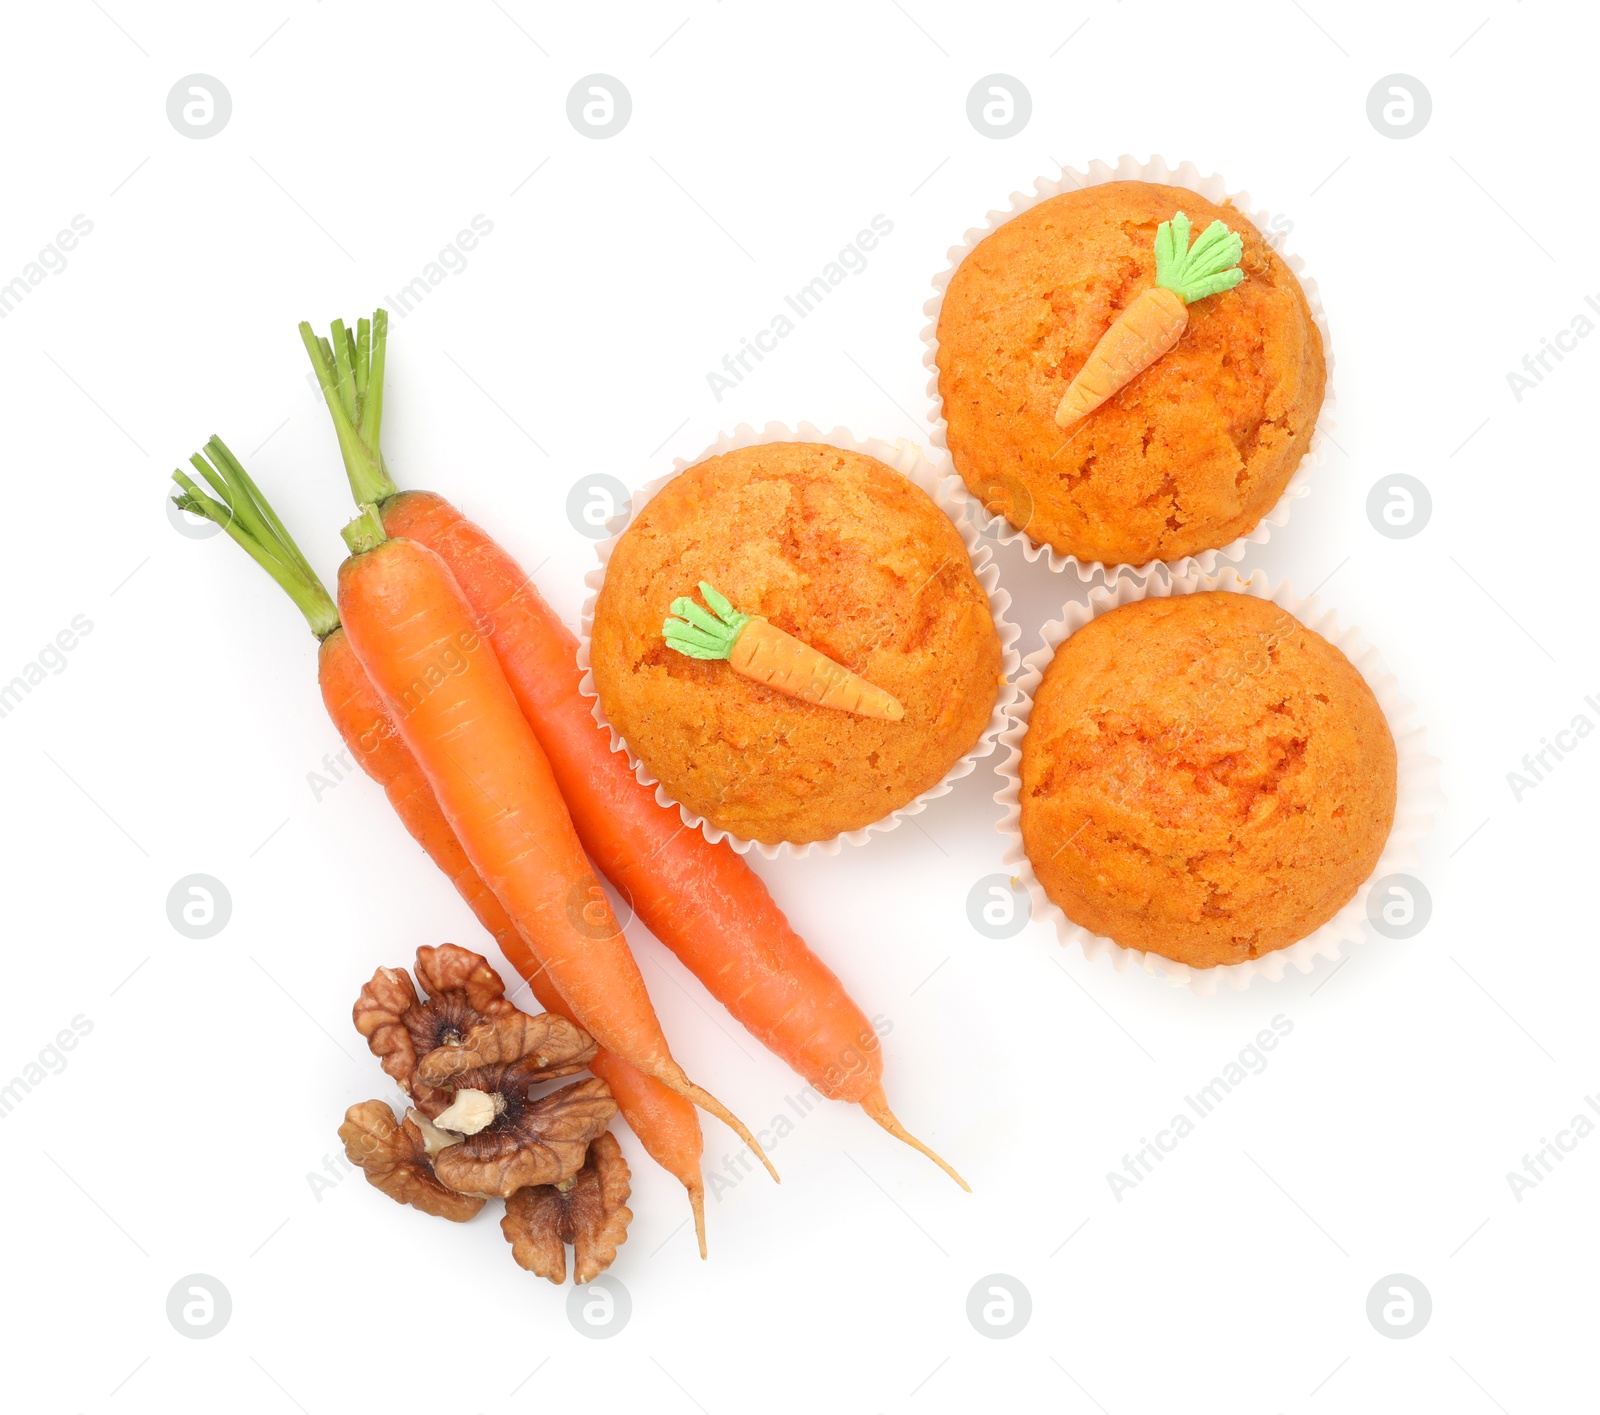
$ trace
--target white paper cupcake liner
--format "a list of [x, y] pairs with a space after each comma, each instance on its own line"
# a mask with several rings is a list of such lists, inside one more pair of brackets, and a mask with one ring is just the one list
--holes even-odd
[[872, 457], [895, 470], [922, 489], [953, 522], [968, 552], [974, 573], [987, 596], [1001, 647], [1002, 682], [988, 722], [975, 745], [934, 785], [903, 806], [867, 826], [819, 842], [771, 844], [747, 840], [719, 828], [673, 799], [630, 749], [603, 712], [591, 667], [590, 650], [595, 604], [611, 556], [622, 532], [596, 545], [601, 567], [585, 576], [590, 592], [582, 608], [582, 633], [577, 660], [582, 674], [579, 691], [593, 700], [593, 716], [609, 732], [612, 750], [625, 753], [640, 783], [653, 787], [659, 804], [677, 807], [686, 826], [700, 830], [712, 844], [725, 840], [741, 855], [753, 849], [769, 860], [786, 854], [799, 858], [814, 852], [834, 856], [844, 844], [863, 845], [873, 834], [893, 830], [904, 818], [921, 813], [929, 802], [949, 792], [956, 781], [974, 771], [979, 760], [991, 754], [1006, 727], [1020, 669], [1020, 655], [1015, 645], [1021, 630], [1005, 617], [1012, 598], [999, 582], [999, 570], [973, 519], [965, 514], [965, 488], [954, 474], [937, 472], [918, 446], [902, 439], [895, 446], [875, 439], [859, 440], [843, 428], [824, 432], [804, 421], [794, 429], [772, 422], [759, 431], [743, 423], [691, 460], [677, 459], [672, 474], [650, 482], [632, 499], [630, 521], [670, 481], [688, 467], [712, 457], [761, 443], [796, 442], [823, 443]]
[[928, 384], [930, 439], [949, 458], [946, 423], [938, 388], [937, 325], [945, 292], [957, 268], [978, 243], [1004, 223], [1050, 197], [1111, 181], [1135, 180], [1188, 188], [1216, 204], [1230, 203], [1253, 223], [1298, 278], [1322, 340], [1327, 375], [1324, 399], [1308, 449], [1277, 502], [1250, 532], [1225, 546], [1170, 561], [1151, 561], [1140, 567], [1111, 565], [1063, 554], [993, 514], [969, 491], [965, 514], [980, 526], [985, 537], [1001, 544], [1020, 543], [1029, 562], [1045, 556], [1051, 570], [1060, 572], [1070, 566], [1086, 584], [1098, 568], [1107, 578], [1121, 568], [1146, 576], [1160, 563], [1173, 574], [1214, 573], [1220, 560], [1239, 562], [1249, 545], [1266, 543], [1273, 529], [1287, 523], [1293, 503], [1307, 494], [1311, 474], [1325, 459], [1330, 430], [1335, 426], [1334, 363], [1329, 332], [1315, 281], [1306, 274], [1303, 260], [1284, 249], [1284, 240], [1294, 224], [1285, 217], [1252, 206], [1248, 192], [1230, 191], [1220, 175], [1205, 176], [1187, 161], [1174, 169], [1158, 156], [1143, 164], [1126, 154], [1113, 166], [1097, 160], [1084, 171], [1065, 167], [1059, 179], [1037, 178], [1033, 195], [1012, 193], [1010, 209], [989, 211], [984, 227], [968, 229], [961, 245], [950, 247], [948, 266], [932, 280], [936, 293], [923, 307], [929, 321], [922, 333], [925, 350], [923, 362], [930, 375]]
[[[1277, 982], [1291, 965], [1301, 973], [1311, 972], [1319, 958], [1338, 959], [1344, 946], [1365, 938], [1368, 894], [1373, 881], [1418, 865], [1421, 843], [1443, 803], [1439, 762], [1426, 751], [1425, 729], [1416, 722], [1416, 710], [1356, 627], [1341, 627], [1335, 613], [1314, 599], [1297, 597], [1286, 581], [1274, 587], [1263, 570], [1244, 580], [1229, 566], [1219, 572], [1141, 579], [1126, 573], [1090, 590], [1087, 604], [1069, 600], [1061, 618], [1043, 627], [1044, 646], [1025, 659], [1010, 724], [999, 740], [1009, 753], [998, 769], [1006, 782], [994, 799], [1006, 809], [998, 827], [1008, 842], [1002, 859], [1029, 892], [1033, 919], [1052, 923], [1062, 945], [1079, 944], [1087, 958], [1108, 957], [1119, 972], [1134, 967], [1205, 996], [1214, 994], [1221, 983], [1242, 991], [1258, 976]], [[1047, 896], [1026, 854], [1020, 827], [1021, 747], [1038, 687], [1061, 642], [1103, 612], [1136, 600], [1212, 590], [1243, 593], [1273, 602], [1341, 650], [1366, 680], [1387, 720], [1397, 749], [1397, 798], [1393, 827], [1372, 873], [1348, 903], [1327, 923], [1292, 945], [1240, 963], [1200, 970], [1154, 953], [1131, 950], [1072, 922]]]

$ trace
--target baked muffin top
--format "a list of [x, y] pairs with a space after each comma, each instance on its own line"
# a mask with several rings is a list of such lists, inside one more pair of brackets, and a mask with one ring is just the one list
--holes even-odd
[[[875, 822], [936, 784], [975, 743], [989, 720], [1001, 680], [1001, 652], [989, 603], [956, 528], [920, 487], [870, 456], [822, 444], [771, 442], [708, 458], [675, 477], [643, 508], [614, 548], [595, 607], [590, 656], [603, 711], [670, 796], [723, 830], [765, 843], [819, 841]], [[893, 695], [905, 709], [900, 721], [876, 719], [800, 701], [735, 673], [726, 661], [694, 659], [667, 647], [662, 627], [675, 598], [692, 595], [701, 580], [712, 582], [742, 613], [759, 615]]]
[[1390, 831], [1396, 800], [1396, 751], [1388, 725], [1365, 679], [1339, 650], [1275, 604], [1242, 593], [1214, 592], [1138, 600], [1100, 615], [1062, 642], [1039, 687], [1022, 747], [1020, 805], [1025, 851], [1047, 895], [1075, 922], [1128, 948], [1151, 951], [1198, 968], [1240, 962], [1292, 944], [1329, 920], [1369, 877]]
[[[1120, 180], [1053, 197], [1007, 221], [974, 248], [955, 272], [943, 299], [937, 327], [939, 386], [951, 455], [971, 491], [1038, 541], [1084, 560], [1138, 564], [1222, 546], [1249, 532], [1275, 504], [1309, 445], [1326, 384], [1321, 337], [1296, 277], [1243, 215], [1182, 188]], [[1061, 395], [1116, 316], [1155, 280], [1154, 241], [1158, 225], [1184, 211], [1197, 232], [1219, 219], [1242, 237], [1242, 283], [1189, 305], [1182, 339], [1115, 397], [1063, 432], [1053, 420]]]

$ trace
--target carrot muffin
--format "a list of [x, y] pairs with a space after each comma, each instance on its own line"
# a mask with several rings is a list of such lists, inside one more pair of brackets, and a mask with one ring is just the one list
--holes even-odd
[[1242, 593], [1213, 592], [1138, 600], [1099, 616], [1062, 642], [1039, 687], [1022, 747], [1020, 805], [1024, 849], [1045, 892], [1074, 922], [1117, 943], [1201, 968], [1251, 959], [1298, 941], [1331, 918], [1370, 876], [1391, 828], [1396, 800], [1396, 750], [1386, 720], [1365, 680], [1339, 650], [1276, 605]]
[[[1249, 532], [1276, 503], [1310, 443], [1326, 385], [1322, 340], [1300, 285], [1289, 268], [1238, 210], [1215, 206], [1189, 189], [1121, 180], [1055, 196], [1005, 222], [971, 251], [950, 280], [937, 322], [939, 385], [951, 455], [969, 490], [1036, 540], [1086, 561], [1139, 564], [1220, 547]], [[1237, 264], [1166, 299], [1178, 341], [1139, 371], [1120, 350], [1130, 381], [1066, 426], [1057, 425], [1064, 395], [1078, 374], [1093, 375], [1095, 346], [1158, 285], [1158, 243], [1180, 212], [1201, 241], [1223, 237]]]
[[[713, 456], [678, 475], [647, 504], [615, 545], [595, 608], [590, 657], [600, 701], [611, 723], [671, 796], [719, 828], [763, 843], [821, 841], [877, 821], [933, 786], [973, 747], [990, 718], [1001, 680], [1001, 650], [989, 603], [954, 525], [919, 487], [870, 456], [820, 444], [771, 442]], [[715, 644], [736, 639], [730, 661]]]

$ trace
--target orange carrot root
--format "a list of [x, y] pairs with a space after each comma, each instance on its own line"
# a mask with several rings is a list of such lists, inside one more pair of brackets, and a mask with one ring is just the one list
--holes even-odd
[[864, 1111], [878, 1124], [889, 1133], [930, 1159], [943, 1170], [965, 1191], [971, 1193], [971, 1188], [960, 1174], [936, 1152], [908, 1132], [889, 1108], [884, 1090], [880, 1085], [863, 1097], [859, 1103]]
[[689, 1187], [688, 1192], [693, 1213], [700, 1256], [703, 1262], [707, 1257], [707, 1249], [703, 1185]]
[[[426, 545], [441, 557], [487, 631], [494, 654], [544, 752], [584, 848], [596, 867], [630, 900], [639, 918], [755, 1038], [829, 1098], [851, 1101], [859, 1084], [871, 1085], [863, 1106], [883, 1129], [923, 1153], [967, 1187], [951, 1166], [906, 1131], [888, 1107], [878, 1082], [883, 1061], [873, 1025], [824, 962], [797, 935], [761, 880], [730, 847], [684, 830], [677, 809], [658, 804], [652, 789], [638, 785], [622, 754], [613, 753], [578, 686], [577, 642], [514, 559], [485, 532], [432, 492], [398, 492], [377, 451], [379, 426], [360, 413], [382, 395], [378, 353], [384, 321], [374, 318], [366, 406], [348, 392], [307, 326], [301, 329], [341, 434], [340, 444], [357, 502], [379, 502], [388, 535]], [[725, 657], [745, 620], [713, 587], [700, 587], [712, 612], [663, 630], [694, 656]], [[658, 1143], [650, 1152], [684, 1183], [703, 1234], [703, 1188], [699, 1188], [699, 1146], [678, 1154]], [[658, 1084], [723, 1118], [761, 1155], [749, 1132], [680, 1074], [651, 1069]], [[538, 977], [543, 967], [513, 927], [496, 935], [509, 961], [527, 977]], [[842, 1059], [848, 1059], [849, 1095], [832, 1082]]]
[[[319, 640], [318, 681], [328, 713], [360, 768], [383, 789], [404, 826], [446, 876], [513, 965], [523, 973], [541, 1007], [576, 1021], [543, 966], [535, 961], [507, 913], [476, 872], [444, 815], [417, 761], [404, 744], [384, 702], [355, 655], [328, 594], [259, 489], [220, 439], [213, 438], [195, 464], [217, 496], [208, 495], [183, 473], [177, 474], [185, 503], [230, 534], [290, 595]], [[706, 1256], [700, 1125], [692, 1103], [619, 1058], [600, 1050], [590, 1069], [608, 1083], [624, 1117], [652, 1158], [682, 1182], [690, 1195], [702, 1257]]]
[[338, 609], [354, 652], [391, 711], [403, 742], [414, 755], [470, 863], [500, 902], [533, 959], [512, 959], [524, 975], [537, 971], [527, 961], [546, 964], [551, 983], [598, 1045], [725, 1121], [777, 1176], [750, 1131], [717, 1099], [692, 1082], [673, 1059], [636, 962], [602, 895], [600, 921], [581, 928], [570, 902], [573, 888], [594, 877], [545, 754], [522, 713], [491, 645], [479, 636], [478, 622], [450, 570], [435, 552], [412, 540], [386, 537], [376, 507], [370, 504], [342, 532], [352, 554], [339, 569]]
[[[689, 1080], [684, 1075], [682, 1085], [672, 1087], [696, 1105], [726, 1124], [760, 1160], [775, 1182], [782, 1183], [779, 1175], [755, 1137], [739, 1119], [711, 1094]], [[664, 1077], [660, 1077], [665, 1083], [671, 1085]]]

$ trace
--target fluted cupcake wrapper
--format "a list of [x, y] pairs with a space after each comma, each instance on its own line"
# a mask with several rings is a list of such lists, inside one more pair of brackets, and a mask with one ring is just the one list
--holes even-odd
[[904, 818], [921, 813], [929, 802], [950, 792], [954, 782], [971, 773], [981, 759], [991, 754], [1007, 724], [1021, 662], [1016, 643], [1021, 630], [1006, 617], [1012, 598], [1000, 584], [999, 570], [973, 519], [966, 513], [966, 489], [952, 472], [939, 473], [917, 445], [903, 440], [893, 445], [874, 439], [858, 439], [847, 430], [838, 428], [825, 432], [804, 421], [795, 428], [769, 422], [759, 431], [744, 423], [724, 435], [692, 460], [677, 459], [672, 474], [649, 482], [632, 499], [630, 521], [680, 472], [713, 456], [764, 443], [783, 442], [823, 443], [875, 458], [921, 488], [953, 522], [968, 551], [974, 573], [987, 596], [1002, 651], [1003, 681], [988, 721], [974, 746], [934, 785], [903, 806], [864, 827], [817, 842], [775, 844], [752, 841], [723, 830], [673, 799], [630, 748], [605, 714], [593, 676], [590, 651], [595, 606], [608, 562], [623, 531], [596, 545], [601, 566], [584, 577], [590, 591], [582, 608], [582, 632], [577, 661], [581, 670], [580, 691], [593, 700], [594, 719], [609, 733], [612, 750], [625, 753], [640, 783], [654, 787], [658, 803], [677, 807], [686, 826], [700, 830], [712, 844], [725, 840], [741, 855], [753, 849], [769, 860], [783, 855], [838, 854], [844, 844], [862, 845], [874, 834], [893, 830]]
[[1009, 209], [989, 211], [985, 225], [968, 229], [961, 244], [949, 248], [947, 267], [933, 278], [935, 294], [923, 307], [929, 321], [922, 331], [928, 380], [930, 439], [953, 474], [939, 384], [937, 326], [945, 292], [959, 265], [983, 239], [1010, 219], [1054, 196], [1111, 181], [1142, 181], [1186, 188], [1219, 205], [1228, 202], [1254, 224], [1299, 280], [1323, 342], [1327, 378], [1324, 399], [1310, 445], [1277, 502], [1249, 533], [1221, 547], [1171, 561], [1151, 561], [1141, 566], [1111, 565], [1065, 555], [988, 510], [956, 476], [966, 500], [963, 514], [977, 526], [985, 540], [1000, 544], [1020, 543], [1029, 562], [1044, 556], [1053, 572], [1071, 568], [1084, 583], [1122, 571], [1146, 577], [1160, 564], [1173, 574], [1214, 573], [1222, 561], [1240, 562], [1250, 545], [1267, 543], [1273, 529], [1287, 523], [1293, 503], [1308, 493], [1311, 473], [1324, 461], [1335, 421], [1334, 360], [1328, 328], [1315, 281], [1306, 274], [1303, 260], [1283, 247], [1294, 223], [1285, 216], [1253, 207], [1248, 192], [1230, 190], [1221, 176], [1202, 174], [1191, 162], [1172, 167], [1159, 156], [1142, 163], [1125, 154], [1114, 166], [1097, 159], [1084, 171], [1064, 167], [1059, 178], [1038, 177], [1032, 194], [1013, 192]]
[[[1297, 596], [1288, 582], [1273, 583], [1262, 570], [1243, 580], [1231, 566], [1216, 572], [1141, 577], [1123, 570], [1089, 591], [1087, 603], [1068, 601], [1061, 617], [1042, 629], [1043, 646], [1024, 661], [1009, 725], [999, 739], [1007, 757], [997, 768], [1005, 783], [994, 799], [1005, 809], [998, 827], [1007, 842], [1002, 859], [1029, 894], [1032, 919], [1051, 923], [1062, 945], [1079, 944], [1087, 958], [1108, 957], [1119, 972], [1133, 967], [1202, 995], [1213, 995], [1221, 984], [1242, 991], [1258, 977], [1278, 982], [1289, 968], [1308, 974], [1320, 959], [1340, 959], [1346, 946], [1365, 939], [1369, 895], [1374, 882], [1418, 866], [1421, 844], [1443, 804], [1439, 761], [1427, 752], [1424, 728], [1416, 721], [1416, 710], [1357, 628], [1341, 626], [1335, 613], [1313, 597]], [[1275, 603], [1341, 650], [1365, 679], [1389, 725], [1397, 750], [1397, 796], [1394, 823], [1375, 868], [1353, 897], [1333, 918], [1296, 943], [1245, 962], [1201, 970], [1155, 953], [1130, 950], [1073, 922], [1046, 894], [1026, 853], [1020, 826], [1021, 751], [1037, 689], [1061, 642], [1100, 614], [1139, 599], [1212, 591], [1245, 593]]]

